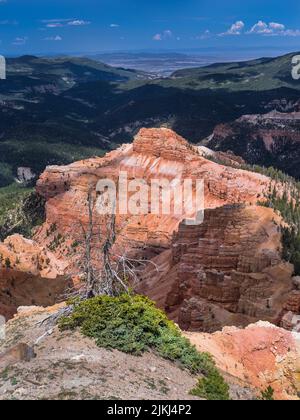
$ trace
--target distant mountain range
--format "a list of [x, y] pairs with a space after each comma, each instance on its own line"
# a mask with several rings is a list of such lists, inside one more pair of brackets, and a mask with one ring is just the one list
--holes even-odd
[[158, 77], [168, 77], [176, 71], [185, 68], [193, 68], [203, 66], [217, 62], [221, 60], [220, 55], [216, 52], [210, 55], [207, 51], [201, 54], [195, 52], [193, 53], [169, 52], [122, 52], [100, 53], [91, 55], [90, 58], [95, 59], [115, 67], [124, 67], [152, 73]]
[[197, 83], [198, 88], [221, 89], [227, 89], [231, 91], [241, 91], [254, 90], [263, 91], [285, 87], [300, 89], [300, 83], [292, 78], [291, 74], [292, 68], [292, 58], [298, 53], [294, 53], [275, 58], [264, 58], [248, 61], [232, 63], [221, 63], [210, 65], [204, 68], [180, 70], [174, 73], [173, 77], [177, 79], [182, 79], [184, 85], [189, 86], [190, 83]]
[[273, 59], [265, 58], [248, 62], [217, 64], [202, 68], [177, 71], [167, 78], [156, 78], [148, 72], [112, 67], [92, 59], [67, 57], [41, 58], [30, 56], [8, 59], [7, 66], [7, 80], [0, 81], [0, 186], [10, 184], [16, 175], [18, 167], [29, 167], [38, 175], [46, 165], [67, 163], [77, 159], [101, 153], [129, 140], [142, 127], [168, 126], [191, 141], [198, 142], [212, 133], [216, 125], [231, 122], [246, 114], [264, 114], [271, 111], [290, 112], [299, 110], [299, 97], [300, 83], [291, 78], [291, 59], [294, 53]]

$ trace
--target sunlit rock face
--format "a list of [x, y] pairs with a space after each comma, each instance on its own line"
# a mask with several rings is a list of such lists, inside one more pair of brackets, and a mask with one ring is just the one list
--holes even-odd
[[164, 179], [182, 188], [186, 179], [193, 180], [192, 197], [196, 194], [195, 188], [196, 180], [204, 180], [206, 218], [204, 224], [199, 226], [186, 226], [182, 221], [190, 215], [183, 211], [180, 215], [173, 213], [175, 195], [171, 197], [170, 214], [152, 214], [150, 197], [146, 198], [149, 211], [139, 215], [116, 213], [116, 241], [114, 252], [151, 259], [157, 257], [164, 267], [159, 271], [150, 269], [142, 279], [139, 289], [153, 298], [175, 319], [186, 329], [215, 330], [225, 325], [246, 324], [261, 318], [280, 322], [282, 309], [284, 315], [290, 311], [290, 305], [283, 309], [291, 284], [291, 267], [280, 260], [280, 235], [274, 221], [277, 216], [270, 210], [254, 206], [269, 191], [270, 179], [262, 175], [217, 164], [205, 158], [198, 148], [190, 144], [170, 129], [141, 129], [132, 144], [123, 146], [101, 158], [94, 158], [74, 163], [68, 166], [52, 166], [47, 168], [38, 181], [37, 192], [46, 199], [46, 222], [35, 231], [33, 242], [17, 237], [12, 248], [8, 241], [2, 246], [14, 265], [3, 268], [44, 278], [72, 277], [75, 281], [82, 267], [83, 249], [83, 233], [89, 222], [89, 208], [87, 199], [90, 190], [95, 204], [93, 210], [94, 232], [93, 238], [94, 244], [92, 257], [96, 263], [100, 261], [99, 252], [107, 231], [108, 218], [97, 213], [97, 205], [100, 199], [95, 188], [99, 180], [110, 179], [118, 186], [120, 173], [126, 174], [128, 180], [142, 179], [149, 186], [153, 179]]
[[270, 385], [274, 391], [274, 399], [295, 400], [299, 399], [300, 383], [299, 379], [300, 365], [300, 334], [290, 332], [265, 322], [259, 322], [251, 325], [244, 329], [240, 329], [233, 327], [225, 327], [223, 331], [212, 334], [194, 333], [186, 333], [186, 335], [197, 348], [200, 351], [205, 351], [212, 354], [216, 362], [217, 366], [238, 384], [252, 387], [260, 392], [266, 390]]
[[[37, 192], [47, 199], [46, 211], [47, 221], [34, 237], [40, 243], [44, 245], [52, 241], [54, 236], [60, 233], [64, 235], [64, 243], [58, 245], [54, 252], [60, 259], [68, 256], [68, 262], [75, 260], [70, 253], [70, 245], [77, 240], [80, 232], [80, 225], [86, 226], [88, 222], [88, 216], [87, 195], [89, 190], [96, 191], [96, 185], [99, 180], [108, 178], [118, 183], [120, 172], [126, 172], [129, 180], [140, 178], [146, 181], [150, 185], [152, 179], [166, 179], [172, 182], [175, 178], [181, 187], [185, 179], [203, 179], [205, 187], [205, 208], [213, 208], [232, 203], [242, 203], [255, 204], [267, 189], [269, 185], [269, 179], [258, 174], [222, 166], [203, 158], [196, 147], [192, 146], [185, 140], [170, 129], [141, 129], [131, 145], [125, 145], [101, 158], [95, 158], [75, 163], [65, 167], [48, 167], [37, 182]], [[123, 215], [117, 214], [117, 232], [118, 242], [123, 248], [137, 250], [143, 248], [147, 254], [152, 255], [170, 247], [173, 232], [177, 230], [181, 221], [185, 218], [186, 214], [178, 215], [171, 214], [167, 215], [155, 215], [150, 212], [139, 216], [129, 214]], [[95, 223], [105, 230], [105, 221], [94, 211], [94, 217]], [[173, 196], [171, 202], [171, 210], [174, 206]]]
[[184, 223], [180, 224], [178, 232], [174, 235], [171, 250], [163, 254], [156, 259], [159, 275], [155, 276], [156, 268], [148, 266], [138, 290], [153, 297], [184, 330], [213, 332], [229, 325], [244, 326], [259, 320], [265, 320], [279, 325], [286, 317], [287, 312], [298, 313], [298, 291], [294, 291], [293, 274], [293, 266], [281, 260], [281, 236], [279, 226], [280, 218], [270, 209], [256, 206], [234, 205], [227, 205], [219, 208], [206, 210], [203, 224], [199, 226], [188, 226]]

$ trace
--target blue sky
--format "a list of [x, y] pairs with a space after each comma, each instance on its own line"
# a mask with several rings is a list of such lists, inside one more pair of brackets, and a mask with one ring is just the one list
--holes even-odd
[[300, 0], [294, 0], [243, 0], [148, 0], [0, 0], [0, 53], [8, 54], [68, 52], [93, 52], [115, 50], [130, 50], [149, 49], [154, 50], [207, 48], [230, 49], [255, 48], [259, 51], [266, 47], [279, 47], [287, 51], [300, 50]]

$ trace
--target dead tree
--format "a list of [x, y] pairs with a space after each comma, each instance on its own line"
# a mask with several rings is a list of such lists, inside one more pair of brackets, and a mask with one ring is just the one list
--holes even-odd
[[81, 268], [83, 268], [83, 272], [85, 280], [85, 287], [86, 297], [89, 297], [90, 292], [93, 288], [94, 276], [92, 261], [92, 248], [93, 226], [93, 205], [92, 190], [90, 189], [88, 193], [87, 203], [88, 207], [88, 215], [89, 219], [87, 228], [80, 222], [83, 240], [83, 262]]
[[[137, 259], [129, 257], [125, 251], [116, 253], [114, 247], [117, 238], [116, 231], [116, 216], [114, 213], [107, 216], [103, 223], [97, 225], [94, 219], [94, 202], [92, 190], [91, 188], [88, 193], [87, 201], [88, 211], [88, 222], [86, 226], [80, 221], [81, 233], [80, 243], [82, 244], [82, 253], [78, 266], [83, 282], [82, 286], [78, 289], [69, 290], [64, 296], [65, 299], [76, 298], [84, 300], [103, 295], [114, 297], [124, 293], [128, 293], [133, 290], [140, 280], [140, 274], [148, 264], [153, 265], [158, 273], [158, 267], [151, 261], [143, 259]], [[71, 304], [42, 321], [41, 324], [54, 325], [61, 316], [67, 316], [74, 310]], [[95, 258], [94, 254], [99, 255], [99, 258]], [[77, 271], [74, 275], [79, 275]]]
[[85, 228], [81, 223], [81, 228], [83, 236], [83, 264], [82, 264], [84, 283], [80, 293], [83, 298], [89, 298], [101, 295], [116, 296], [123, 293], [127, 293], [136, 286], [140, 279], [140, 273], [148, 263], [155, 265], [153, 262], [129, 257], [125, 251], [115, 251], [115, 246], [117, 237], [116, 230], [116, 225], [115, 202], [111, 208], [111, 213], [103, 217], [102, 224], [96, 223], [94, 216], [94, 211], [95, 203], [93, 196], [92, 189], [89, 189], [87, 200], [88, 212], [88, 222]]

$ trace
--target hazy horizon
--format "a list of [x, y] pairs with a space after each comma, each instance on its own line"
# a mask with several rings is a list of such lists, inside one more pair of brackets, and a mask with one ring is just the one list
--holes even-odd
[[275, 48], [291, 51], [299, 49], [300, 27], [298, 20], [300, 5], [297, 0], [288, 0], [284, 2], [277, 0], [268, 0], [263, 3], [258, 0], [244, 1], [230, 0], [226, 2], [219, 0], [188, 0], [184, 2], [180, 0], [170, 0], [146, 2], [135, 0], [54, 0], [50, 1], [30, 0], [0, 0], [0, 25], [1, 29], [0, 40], [0, 52], [4, 55], [45, 54], [69, 54], [73, 52], [95, 53], [99, 52], [151, 50], [155, 51], [168, 50], [227, 49], [235, 50], [252, 48], [269, 50]]
[[[116, 50], [108, 51], [78, 52], [40, 53], [32, 54], [38, 57], [58, 57], [62, 56], [77, 57], [85, 57], [102, 62], [113, 67], [119, 67], [143, 71], [154, 74], [158, 76], [168, 77], [174, 72], [181, 69], [190, 68], [202, 67], [216, 63], [244, 61], [263, 58], [271, 58], [291, 53], [295, 53], [296, 51], [278, 47], [268, 48], [263, 46], [256, 48], [250, 47], [233, 49], [228, 47], [223, 49], [213, 48], [181, 49], [176, 49], [154, 50], [149, 49], [131, 50]], [[17, 58], [21, 55], [7, 55], [6, 58]], [[21, 56], [26, 55], [33, 55], [24, 52]]]

